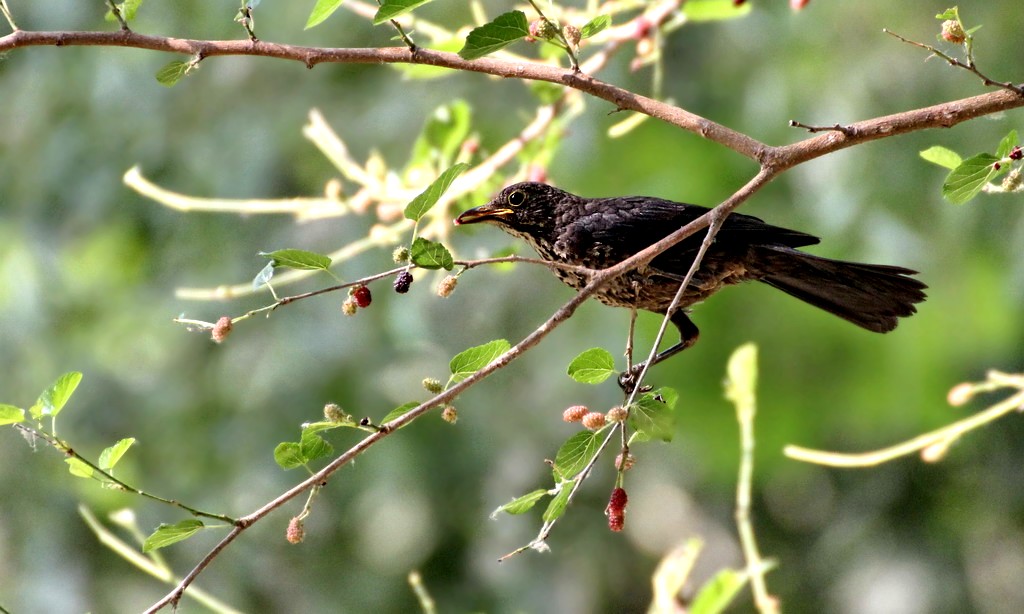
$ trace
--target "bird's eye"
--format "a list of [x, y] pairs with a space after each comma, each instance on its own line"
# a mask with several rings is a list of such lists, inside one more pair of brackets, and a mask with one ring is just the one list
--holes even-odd
[[519, 190], [515, 190], [507, 196], [507, 201], [510, 205], [515, 206], [521, 205], [526, 201], [526, 197], [525, 193]]

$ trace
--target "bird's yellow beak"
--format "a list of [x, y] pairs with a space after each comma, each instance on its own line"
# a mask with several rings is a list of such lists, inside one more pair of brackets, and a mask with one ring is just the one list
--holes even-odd
[[489, 203], [488, 204], [465, 211], [454, 220], [454, 225], [460, 225], [492, 221], [497, 221], [513, 213], [513, 210], [505, 207], [500, 207]]

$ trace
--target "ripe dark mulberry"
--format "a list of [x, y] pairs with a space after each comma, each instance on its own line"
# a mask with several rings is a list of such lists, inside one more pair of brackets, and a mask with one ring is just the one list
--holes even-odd
[[397, 293], [402, 294], [407, 293], [414, 279], [412, 274], [407, 271], [403, 271], [398, 274], [394, 282], [394, 288]]

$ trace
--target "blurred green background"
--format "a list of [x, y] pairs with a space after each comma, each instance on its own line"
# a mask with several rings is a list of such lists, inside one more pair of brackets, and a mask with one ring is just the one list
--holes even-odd
[[[432, 414], [387, 440], [334, 477], [318, 499], [301, 546], [282, 539], [298, 500], [248, 531], [206, 570], [196, 584], [239, 609], [255, 612], [407, 612], [416, 605], [405, 574], [418, 568], [442, 611], [539, 612], [643, 611], [650, 600], [649, 578], [661, 556], [685, 538], [700, 534], [707, 543], [696, 577], [741, 562], [732, 519], [738, 440], [733, 408], [721, 397], [726, 357], [739, 343], [755, 341], [762, 357], [754, 517], [763, 553], [778, 562], [768, 581], [788, 612], [1024, 612], [1024, 425], [1014, 416], [962, 439], [938, 465], [907, 458], [870, 470], [828, 470], [785, 459], [785, 443], [850, 452], [883, 447], [967, 415], [981, 404], [950, 409], [944, 394], [956, 382], [982, 379], [987, 368], [1024, 369], [1024, 212], [1020, 196], [986, 196], [959, 208], [940, 199], [943, 171], [922, 161], [916, 152], [937, 143], [967, 154], [990, 150], [1022, 117], [1016, 112], [854, 148], [802, 166], [759, 193], [742, 211], [824, 237], [815, 254], [912, 267], [930, 287], [928, 303], [890, 335], [869, 334], [763, 286], [750, 285], [723, 292], [694, 311], [702, 342], [653, 372], [651, 381], [680, 391], [676, 441], [637, 447], [626, 532], [610, 534], [603, 511], [613, 479], [610, 457], [601, 464], [550, 539], [550, 554], [528, 553], [499, 565], [495, 559], [534, 537], [541, 512], [490, 520], [487, 514], [513, 497], [551, 483], [545, 460], [576, 429], [559, 418], [571, 403], [606, 409], [622, 400], [615, 383], [583, 387], [562, 375], [568, 360], [587, 347], [622, 348], [629, 314], [590, 303], [539, 348], [458, 399], [459, 421], [453, 428]], [[212, 58], [171, 90], [152, 77], [172, 57], [138, 50], [73, 47], [17, 49], [0, 61], [0, 349], [0, 402], [27, 407], [58, 374], [79, 369], [85, 379], [62, 418], [60, 434], [91, 458], [122, 436], [140, 440], [119, 467], [119, 477], [155, 493], [235, 516], [252, 511], [302, 478], [275, 466], [271, 450], [333, 400], [354, 414], [379, 417], [407, 399], [425, 398], [419, 379], [445, 376], [451, 355], [494, 338], [521, 339], [572, 292], [539, 268], [470, 271], [446, 301], [432, 294], [435, 278], [423, 274], [404, 297], [377, 283], [373, 307], [346, 319], [334, 294], [243, 323], [221, 347], [170, 322], [178, 314], [213, 320], [265, 304], [266, 295], [219, 305], [175, 299], [175, 287], [246, 282], [264, 265], [255, 252], [290, 246], [325, 252], [366, 232], [371, 221], [353, 217], [296, 225], [291, 218], [177, 213], [140, 197], [122, 184], [121, 175], [134, 164], [162, 187], [200, 196], [265, 198], [316, 195], [337, 172], [300, 133], [309, 109], [318, 107], [360, 160], [374, 148], [398, 168], [432, 109], [457, 97], [471, 102], [482, 150], [494, 150], [520, 131], [535, 102], [522, 83], [470, 74], [412, 83], [387, 66], [299, 65], [261, 58]], [[665, 94], [687, 108], [773, 145], [804, 137], [785, 122], [845, 123], [981, 93], [979, 81], [883, 34], [882, 27], [932, 42], [944, 3], [818, 2], [795, 14], [782, 2], [757, 2], [746, 20], [682, 27], [666, 45]], [[80, 501], [100, 515], [132, 506], [144, 531], [186, 515], [70, 476], [58, 452], [0, 429], [0, 605], [14, 612], [128, 612], [143, 609], [169, 590], [100, 545], [75, 511]], [[651, 120], [621, 139], [609, 139], [606, 130], [620, 119], [605, 102], [589, 100], [584, 115], [571, 125], [548, 175], [557, 185], [586, 196], [646, 194], [712, 205], [743, 184], [756, 170], [749, 160]], [[313, 3], [266, 0], [257, 9], [257, 33], [266, 40], [332, 46], [390, 46], [393, 33], [342, 10], [317, 30], [301, 31]], [[240, 38], [235, 1], [148, 1], [134, 26], [139, 32], [197, 38]], [[983, 70], [998, 78], [1020, 80], [1020, 1], [961, 2], [968, 24], [982, 23], [976, 53]], [[24, 29], [106, 29], [101, 2], [10, 1]], [[220, 537], [212, 531], [163, 551], [173, 568], [183, 575]], [[512, 244], [493, 228], [457, 232], [451, 246], [464, 257]], [[626, 50], [600, 77], [643, 93], [650, 92], [650, 70], [631, 73]], [[388, 250], [342, 263], [338, 274], [349, 279], [391, 267]], [[442, 23], [465, 24], [464, 4], [438, 1], [421, 14]], [[659, 320], [648, 314], [640, 318], [640, 341], [651, 340]], [[355, 435], [337, 434], [335, 448], [351, 446]], [[203, 611], [187, 598], [180, 611]], [[752, 609], [744, 595], [732, 611]]]

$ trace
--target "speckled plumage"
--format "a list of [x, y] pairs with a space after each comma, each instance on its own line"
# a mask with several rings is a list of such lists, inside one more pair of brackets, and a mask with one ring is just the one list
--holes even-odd
[[[924, 284], [907, 276], [916, 272], [899, 267], [837, 261], [810, 255], [795, 249], [820, 242], [815, 236], [767, 224], [756, 217], [734, 213], [727, 218], [679, 304], [684, 308], [706, 299], [723, 287], [749, 280], [761, 281], [873, 332], [887, 332], [895, 327], [898, 319], [915, 313], [915, 304], [924, 300]], [[542, 183], [526, 182], [509, 186], [487, 204], [465, 212], [456, 221], [457, 225], [487, 221], [528, 242], [543, 259], [598, 269], [611, 266], [649, 246], [707, 212], [707, 208], [650, 197], [583, 198]], [[610, 282], [595, 294], [600, 301], [613, 306], [632, 307], [660, 313], [666, 312], [702, 241], [703, 233], [698, 233], [661, 254], [648, 265]], [[697, 330], [682, 309], [671, 318], [681, 332], [681, 346], [663, 352], [659, 359], [696, 342]], [[581, 289], [587, 281], [575, 273], [555, 269], [555, 274], [572, 288]]]

